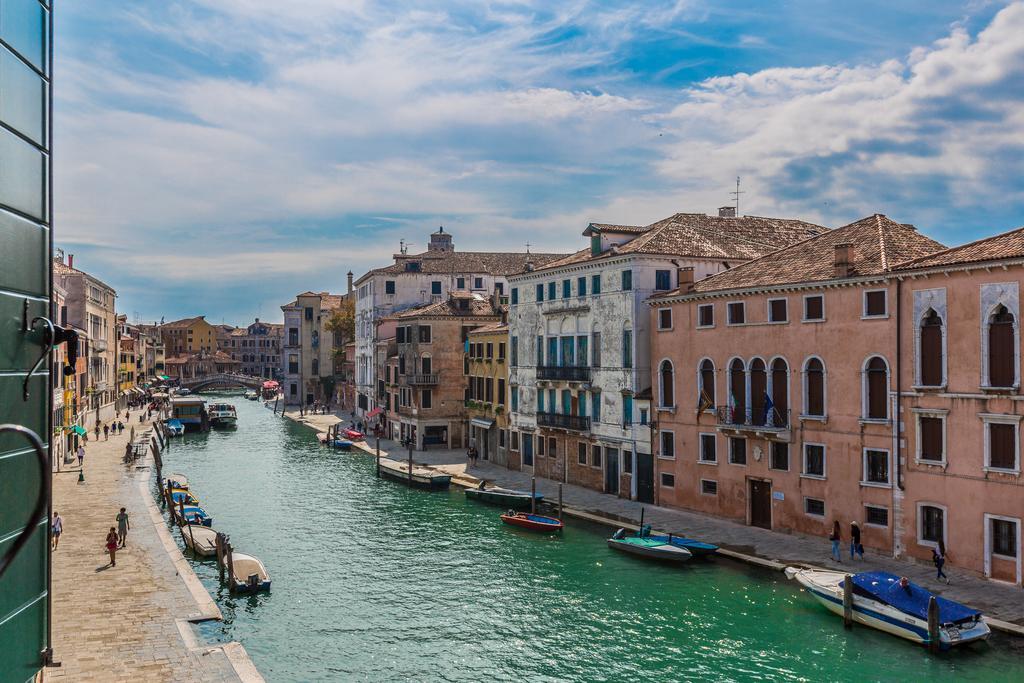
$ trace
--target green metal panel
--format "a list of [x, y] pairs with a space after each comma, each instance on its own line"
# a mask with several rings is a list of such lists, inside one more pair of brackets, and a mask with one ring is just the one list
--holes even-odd
[[[52, 23], [47, 3], [36, 0], [0, 0], [0, 423], [15, 423], [33, 430], [45, 442], [49, 441], [52, 398], [46, 361], [29, 384], [29, 399], [23, 397], [23, 379], [42, 352], [40, 329], [25, 333], [26, 300], [28, 318], [49, 315], [51, 254], [50, 197], [51, 164], [49, 155], [51, 86], [49, 79]], [[34, 455], [27, 442], [9, 433], [0, 435], [0, 556], [4, 555], [26, 527], [33, 530], [27, 543], [0, 579], [0, 681], [29, 681], [40, 669], [49, 642], [49, 551], [47, 515], [33, 520], [28, 519], [41, 487], [50, 485], [48, 476], [41, 481]]]

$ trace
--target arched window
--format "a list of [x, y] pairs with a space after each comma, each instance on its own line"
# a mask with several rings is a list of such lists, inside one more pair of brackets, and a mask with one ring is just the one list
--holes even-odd
[[817, 358], [810, 358], [805, 365], [805, 381], [804, 410], [806, 415], [821, 417], [825, 417], [825, 371], [822, 361]]
[[929, 309], [921, 322], [920, 335], [920, 382], [922, 386], [941, 386], [943, 377], [943, 358], [942, 319], [933, 309]]
[[742, 424], [745, 422], [746, 410], [746, 378], [745, 367], [743, 361], [737, 358], [730, 363], [729, 372], [729, 380], [730, 402], [732, 410], [730, 422], [734, 424]]
[[770, 411], [769, 424], [778, 427], [784, 427], [788, 425], [788, 366], [785, 360], [777, 357], [771, 364], [771, 398], [774, 408]]
[[659, 368], [660, 407], [670, 408], [674, 406], [674, 373], [672, 363], [668, 360], [663, 360]]
[[868, 360], [865, 367], [864, 389], [866, 393], [865, 400], [865, 417], [872, 419], [888, 419], [888, 369], [885, 360], [877, 355]]
[[751, 408], [750, 423], [757, 425], [766, 424], [767, 376], [765, 362], [759, 358], [755, 358], [750, 365], [750, 379], [751, 389], [750, 396]]
[[1014, 317], [1005, 306], [999, 305], [990, 317], [988, 333], [988, 346], [989, 386], [996, 387], [1012, 387], [1015, 383], [1015, 340]]
[[713, 362], [709, 359], [704, 359], [701, 363], [699, 369], [699, 385], [698, 406], [702, 404], [712, 408], [715, 404], [716, 399], [715, 386], [715, 370]]

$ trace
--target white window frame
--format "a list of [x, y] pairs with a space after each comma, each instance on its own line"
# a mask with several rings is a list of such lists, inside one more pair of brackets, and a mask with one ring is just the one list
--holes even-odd
[[790, 451], [787, 455], [787, 469], [781, 469], [773, 467], [772, 453], [775, 443], [783, 443], [790, 447], [791, 443], [784, 441], [768, 441], [768, 451], [767, 455], [768, 463], [767, 462], [769, 471], [783, 472], [787, 472], [791, 471], [791, 458], [792, 454]]
[[[826, 321], [825, 299], [824, 294], [805, 294], [801, 300], [801, 323], [821, 323]], [[806, 312], [807, 308], [806, 304], [806, 300], [815, 297], [820, 298], [822, 302], [822, 317], [817, 319], [810, 319], [806, 317]]]
[[[1021, 545], [1022, 537], [1022, 522], [1021, 518], [985, 513], [984, 514], [984, 575], [991, 579], [992, 573], [991, 561], [993, 557], [1007, 561], [1016, 561], [1016, 574], [1015, 583], [1019, 586], [1022, 582], [1022, 551]], [[995, 520], [1010, 522], [1016, 524], [1016, 540], [1017, 556], [1013, 557], [997, 554], [992, 549], [992, 539], [991, 522]]]
[[[697, 304], [697, 322], [696, 329], [710, 329], [715, 327], [715, 312], [713, 303]], [[703, 325], [699, 322], [701, 318], [700, 313], [701, 309], [706, 307], [710, 308], [712, 313], [711, 314], [712, 323], [709, 325]]]
[[[711, 466], [717, 466], [719, 463], [717, 447], [717, 434], [713, 432], [702, 432], [698, 434], [698, 464], [701, 464]], [[715, 456], [715, 460], [708, 460], [704, 459], [704, 453], [703, 444], [705, 437], [709, 437], [713, 438]]]
[[[658, 435], [658, 458], [662, 460], [676, 460], [675, 449], [676, 444], [675, 439], [675, 434], [674, 430], [659, 430]], [[666, 455], [662, 452], [663, 444], [663, 439], [665, 435], [669, 435], [671, 440], [673, 451], [673, 455]]]
[[[828, 473], [828, 452], [827, 445], [823, 443], [811, 442], [803, 442], [801, 449], [801, 465], [800, 478], [819, 480], [826, 480]], [[823, 473], [820, 475], [807, 473], [807, 446], [820, 446], [822, 449], [822, 467]]]
[[[889, 318], [888, 292], [888, 288], [874, 288], [872, 289], [866, 289], [862, 291], [862, 305], [861, 320], [872, 320], [885, 319]], [[868, 301], [868, 294], [879, 292], [883, 292], [885, 305], [885, 313], [880, 315], [868, 315], [867, 311]]]
[[[1019, 475], [1021, 470], [1020, 422], [1023, 416], [1019, 415], [994, 414], [989, 413], [980, 413], [979, 417], [983, 420], [983, 468], [984, 472], [990, 472]], [[1013, 469], [994, 467], [990, 465], [990, 424], [1009, 424], [1014, 426], [1015, 434], [1015, 465]]]
[[[915, 416], [915, 464], [927, 466], [935, 466], [945, 468], [948, 464], [947, 417], [949, 411], [944, 409], [911, 408], [912, 412]], [[942, 420], [942, 444], [943, 456], [942, 460], [929, 460], [921, 458], [922, 445], [921, 417], [930, 418], [937, 418]]]
[[[702, 366], [706, 360], [710, 362], [712, 371], [712, 381], [717, 384], [717, 366], [712, 358], [706, 356], [698, 359], [696, 370], [697, 405], [699, 406], [702, 397], [700, 393], [704, 390], [702, 371]], [[715, 386], [715, 397], [717, 401], [717, 386]], [[710, 409], [712, 412], [716, 409], [713, 404]]]
[[[1019, 309], [1019, 305], [1017, 301], [1017, 282], [981, 285], [982, 308], [981, 323], [981, 353], [980, 357], [981, 375], [980, 389], [985, 390], [992, 390], [1007, 389], [1002, 387], [994, 387], [989, 384], [989, 320], [1000, 305], [1005, 306], [1014, 317], [1013, 329], [1014, 333], [1014, 382], [1010, 389], [1019, 390], [1021, 381], [1021, 366], [1020, 349], [1021, 339]], [[995, 291], [1002, 285], [1009, 286], [1010, 292], [1001, 292]]]
[[[804, 515], [817, 519], [825, 519], [827, 515], [827, 503], [825, 499], [812, 496], [803, 496], [803, 503], [802, 507]], [[818, 501], [822, 503], [823, 510], [821, 514], [813, 513], [808, 511], [807, 504], [808, 500]]]
[[[891, 450], [887, 448], [864, 447], [862, 450], [862, 473], [860, 485], [866, 487], [891, 489], [893, 477], [893, 460]], [[887, 470], [886, 479], [886, 483], [872, 482], [867, 479], [868, 467], [867, 455], [869, 451], [884, 453], [886, 454]]]
[[[700, 479], [700, 489], [699, 494], [703, 496], [714, 497], [718, 497], [718, 484], [717, 480], [705, 479]], [[704, 482], [715, 483], [715, 493], [707, 493], [704, 489]]]
[[[788, 297], [776, 297], [774, 298], [768, 298], [766, 302], [766, 320], [768, 324], [785, 324], [790, 323], [788, 307]], [[786, 314], [786, 320], [776, 321], [771, 319], [771, 313], [772, 303], [776, 301], [781, 301], [785, 302]]]
[[[726, 462], [730, 465], [740, 467], [748, 467], [750, 458], [751, 456], [748, 449], [749, 439], [745, 436], [728, 436], [727, 441], [728, 447], [726, 456], [727, 458]], [[734, 439], [744, 441], [744, 452], [745, 460], [743, 463], [733, 462], [732, 453], [733, 455], [732, 442]]]
[[942, 540], [944, 545], [948, 547], [948, 536], [949, 518], [947, 506], [938, 503], [926, 501], [919, 501], [916, 505], [916, 542], [918, 546], [933, 548], [937, 546], [936, 542], [923, 539], [923, 518], [922, 509], [925, 507], [933, 507], [942, 510], [943, 514], [943, 519]]
[[[743, 326], [748, 324], [746, 313], [746, 300], [738, 300], [736, 301], [730, 301], [726, 302], [726, 326]], [[733, 323], [730, 319], [730, 310], [733, 304], [739, 304], [742, 308], [744, 321], [740, 323]]]
[[[655, 407], [657, 411], [661, 411], [674, 412], [677, 406], [675, 400], [677, 397], [677, 392], [675, 382], [675, 370], [673, 361], [667, 357], [660, 360], [657, 365], [657, 404]], [[662, 375], [661, 368], [666, 361], [671, 368], [671, 379], [673, 403], [671, 405], [664, 402], [664, 388], [662, 382]]]
[[[674, 313], [672, 307], [665, 307], [657, 309], [657, 319], [658, 323], [657, 328], [658, 331], [670, 331], [674, 329]], [[662, 326], [662, 314], [667, 312], [669, 317], [669, 325], [666, 327]]]
[[[865, 513], [864, 522], [865, 526], [874, 528], [887, 529], [890, 527], [892, 517], [890, 508], [882, 505], [866, 503], [864, 505]], [[875, 523], [868, 522], [867, 511], [870, 508], [884, 510], [886, 511], [887, 524], [883, 526]]]
[[[659, 474], [658, 483], [660, 487], [665, 488], [675, 488], [675, 473], [671, 472], [660, 472]], [[673, 483], [669, 485], [664, 483], [663, 477], [667, 475], [673, 477]]]

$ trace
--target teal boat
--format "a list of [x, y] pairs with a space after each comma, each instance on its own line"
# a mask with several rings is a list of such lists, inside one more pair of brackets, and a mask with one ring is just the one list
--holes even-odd
[[645, 558], [678, 563], [689, 561], [694, 556], [688, 549], [668, 542], [649, 537], [627, 536], [624, 529], [619, 529], [607, 542], [610, 548], [623, 552]]

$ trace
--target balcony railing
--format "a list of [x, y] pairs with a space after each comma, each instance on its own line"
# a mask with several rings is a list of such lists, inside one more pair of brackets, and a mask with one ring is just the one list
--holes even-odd
[[542, 427], [548, 427], [581, 432], [588, 432], [590, 429], [591, 418], [589, 417], [552, 413], [538, 412], [536, 415], [538, 425]]
[[537, 378], [543, 380], [559, 380], [581, 382], [589, 382], [591, 378], [591, 368], [586, 366], [541, 366], [537, 368]]
[[763, 408], [756, 411], [751, 407], [741, 409], [731, 406], [716, 406], [716, 413], [719, 425], [750, 430], [789, 430], [791, 410], [780, 411], [774, 407], [767, 411]]
[[411, 386], [426, 386], [437, 385], [439, 381], [439, 377], [438, 374], [413, 374], [411, 375], [407, 375], [406, 383]]

